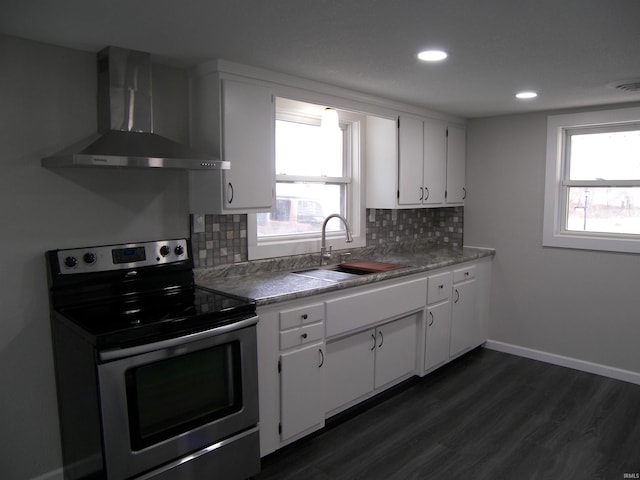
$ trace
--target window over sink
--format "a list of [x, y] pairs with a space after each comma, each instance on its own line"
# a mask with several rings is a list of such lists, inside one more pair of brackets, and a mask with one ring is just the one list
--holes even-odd
[[[349, 220], [355, 242], [345, 244], [345, 226], [335, 218], [327, 223], [327, 242], [335, 249], [365, 246], [364, 207], [361, 188], [361, 142], [364, 125], [363, 117], [352, 112], [330, 108], [326, 106], [282, 98], [276, 98], [275, 148], [276, 152], [276, 186], [275, 205], [272, 211], [248, 216], [248, 235], [249, 259], [254, 259], [296, 254], [319, 252], [322, 223], [329, 214], [338, 213]], [[339, 121], [329, 127], [322, 121], [327, 110], [338, 115]]]

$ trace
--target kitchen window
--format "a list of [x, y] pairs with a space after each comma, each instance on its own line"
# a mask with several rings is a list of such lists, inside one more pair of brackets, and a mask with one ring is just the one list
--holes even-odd
[[547, 160], [543, 241], [544, 246], [640, 253], [640, 108], [625, 109], [552, 116], [548, 118], [547, 147]]
[[365, 245], [364, 218], [364, 203], [362, 199], [361, 182], [362, 175], [360, 157], [363, 122], [361, 115], [341, 110], [329, 109], [329, 113], [337, 113], [339, 120], [332, 125], [327, 125], [322, 119], [328, 107], [288, 99], [276, 98], [276, 180], [275, 203], [273, 211], [250, 215], [248, 221], [248, 232], [249, 258], [254, 259], [296, 254], [319, 252], [322, 225], [325, 218], [332, 213], [337, 213], [348, 219], [354, 239], [353, 243], [345, 243], [345, 225], [337, 219], [330, 220], [327, 225], [327, 243], [335, 250]]

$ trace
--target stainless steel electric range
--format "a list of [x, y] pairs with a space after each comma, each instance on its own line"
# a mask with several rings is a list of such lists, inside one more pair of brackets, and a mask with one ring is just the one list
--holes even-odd
[[241, 479], [255, 475], [260, 470], [256, 336], [256, 308], [253, 302], [199, 287], [194, 284], [191, 246], [187, 239], [169, 240], [55, 250], [46, 253], [50, 292], [51, 320], [65, 475], [66, 479], [146, 479], [163, 480], [208, 478]]

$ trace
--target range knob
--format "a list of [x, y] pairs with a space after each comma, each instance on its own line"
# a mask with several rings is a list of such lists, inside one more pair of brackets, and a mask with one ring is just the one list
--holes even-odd
[[160, 252], [161, 256], [165, 257], [170, 254], [171, 250], [169, 246], [165, 245], [164, 245], [160, 248]]
[[89, 264], [93, 264], [96, 262], [97, 258], [98, 257], [94, 254], [96, 253], [88, 252], [84, 254], [83, 259], [85, 263]]
[[178, 256], [180, 256], [184, 254], [184, 247], [181, 245], [177, 245], [174, 250], [175, 254]]
[[69, 268], [73, 268], [77, 266], [78, 262], [75, 256], [69, 256], [64, 259], [64, 265]]

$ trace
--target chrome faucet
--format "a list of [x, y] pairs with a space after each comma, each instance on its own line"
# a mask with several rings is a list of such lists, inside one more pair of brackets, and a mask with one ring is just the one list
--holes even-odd
[[335, 213], [330, 215], [325, 218], [322, 227], [321, 245], [320, 258], [320, 265], [326, 265], [327, 261], [331, 259], [331, 255], [332, 247], [329, 247], [328, 252], [326, 246], [326, 226], [329, 220], [335, 217], [340, 219], [344, 223], [346, 230], [346, 242], [349, 243], [353, 242], [353, 239], [349, 223], [344, 217], [339, 214]]

